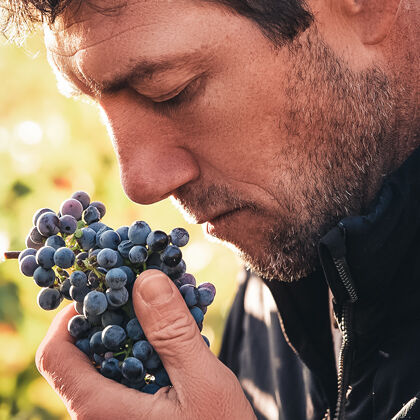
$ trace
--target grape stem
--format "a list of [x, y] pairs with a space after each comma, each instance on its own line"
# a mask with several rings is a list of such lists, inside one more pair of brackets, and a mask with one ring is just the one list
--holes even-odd
[[6, 260], [11, 259], [18, 259], [19, 255], [20, 255], [21, 251], [7, 251], [5, 252], [4, 253], [4, 257]]

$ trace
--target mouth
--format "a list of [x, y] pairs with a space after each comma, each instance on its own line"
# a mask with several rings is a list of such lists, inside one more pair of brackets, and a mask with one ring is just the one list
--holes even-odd
[[227, 218], [240, 211], [244, 209], [242, 208], [237, 208], [230, 210], [220, 214], [217, 216], [213, 218], [206, 221], [207, 224], [213, 225], [219, 223], [223, 221]]

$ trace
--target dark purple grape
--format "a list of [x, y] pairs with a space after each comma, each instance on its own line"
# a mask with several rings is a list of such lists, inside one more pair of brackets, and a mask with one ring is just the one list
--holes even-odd
[[101, 217], [100, 218], [100, 213], [98, 209], [94, 206], [93, 205], [89, 205], [89, 206], [83, 213], [83, 220], [89, 225], [99, 221]]
[[131, 263], [136, 264], [142, 264], [146, 261], [148, 257], [148, 252], [147, 250], [144, 246], [138, 245], [132, 247], [129, 251], [128, 257]]
[[132, 287], [136, 278], [136, 276], [134, 272], [131, 268], [124, 265], [120, 267], [119, 268], [124, 271], [127, 277], [127, 280], [126, 287], [128, 289], [130, 285]]
[[135, 342], [132, 349], [133, 356], [144, 362], [148, 360], [152, 355], [153, 353], [153, 349], [149, 342], [145, 340], [141, 340], [136, 342]]
[[93, 355], [93, 359], [97, 365], [102, 366], [100, 365], [104, 362], [105, 358], [95, 353]]
[[104, 223], [100, 222], [95, 222], [91, 224], [90, 223], [89, 228], [95, 231], [96, 234], [100, 229], [107, 226]]
[[123, 343], [126, 338], [126, 334], [125, 330], [121, 327], [116, 325], [111, 325], [104, 328], [102, 332], [102, 342], [109, 350], [114, 351], [118, 350]]
[[169, 243], [169, 239], [166, 233], [162, 231], [158, 230], [155, 231], [151, 232], [150, 232], [147, 238], [147, 243], [148, 249], [152, 251], [153, 252], [159, 252], [164, 250], [168, 244]]
[[40, 233], [44, 236], [48, 237], [59, 233], [59, 219], [55, 213], [47, 212], [41, 215], [38, 219], [37, 224], [37, 228]]
[[80, 253], [76, 255], [76, 262], [83, 265], [83, 261], [87, 259], [89, 256], [88, 252], [80, 252]]
[[64, 298], [68, 300], [72, 300], [72, 299], [69, 292], [70, 290], [71, 285], [70, 280], [69, 278], [66, 278], [61, 284], [59, 288], [60, 292], [63, 296]]
[[30, 238], [32, 242], [39, 245], [40, 243], [41, 245], [45, 243], [46, 237], [40, 234], [37, 228], [38, 227], [33, 227], [30, 232], [29, 235]]
[[98, 201], [93, 201], [95, 202], [91, 202], [90, 205], [96, 207], [98, 210], [100, 214], [100, 219], [101, 219], [105, 216], [106, 212], [106, 208], [104, 204], [103, 203]]
[[48, 212], [55, 213], [54, 211], [48, 208], [42, 208], [38, 210], [37, 210], [34, 215], [33, 218], [33, 225], [36, 226], [38, 220], [41, 215]]
[[215, 296], [214, 291], [216, 289], [213, 289], [209, 287], [200, 287], [199, 285], [198, 289], [199, 301], [199, 305], [202, 306], [209, 306], [213, 301]]
[[109, 230], [104, 232], [100, 235], [99, 242], [100, 247], [105, 248], [109, 248], [115, 250], [117, 249], [121, 241], [121, 239], [118, 233], [112, 230]]
[[128, 291], [124, 286], [123, 288], [115, 290], [116, 289], [107, 289], [106, 291], [106, 295], [108, 302], [112, 309], [113, 308], [117, 308], [123, 306], [128, 301], [129, 297]]
[[112, 230], [111, 228], [105, 225], [103, 225], [96, 233], [96, 237], [95, 242], [96, 240], [96, 246], [99, 247], [100, 247], [100, 238], [101, 236], [104, 232]]
[[55, 265], [54, 260], [54, 255], [56, 251], [53, 247], [47, 246], [43, 246], [45, 247], [40, 248], [37, 253], [36, 256], [37, 263], [42, 267], [46, 269], [50, 269]]
[[102, 341], [102, 331], [98, 331], [92, 335], [89, 342], [91, 351], [97, 354], [103, 355], [106, 351], [107, 353], [107, 348], [105, 346]]
[[107, 248], [105, 248], [98, 253], [97, 257], [97, 261], [100, 266], [108, 269], [114, 267], [118, 260], [117, 253], [117, 251]]
[[79, 287], [71, 286], [69, 292], [72, 299], [78, 302], [83, 302], [85, 297], [91, 290], [86, 286]]
[[202, 323], [204, 319], [204, 315], [201, 309], [197, 307], [194, 307], [190, 309], [190, 312], [199, 327]]
[[45, 244], [46, 246], [50, 246], [56, 250], [66, 245], [64, 240], [61, 236], [55, 235], [48, 237]]
[[169, 377], [165, 369], [163, 367], [159, 369], [154, 373], [155, 380], [155, 384], [159, 385], [159, 386], [163, 387], [171, 385], [171, 382]]
[[37, 250], [43, 246], [43, 244], [37, 244], [31, 240], [30, 235], [29, 233], [25, 239], [25, 244], [27, 248], [33, 248]]
[[57, 308], [60, 304], [63, 299], [63, 298], [60, 292], [56, 289], [48, 288], [43, 288], [39, 293], [37, 297], [37, 300], [38, 304], [42, 309], [47, 310], [53, 310]]
[[162, 271], [167, 275], [173, 280], [176, 280], [182, 276], [186, 271], [186, 265], [184, 260], [180, 260], [182, 261], [175, 267], [169, 267], [165, 265], [162, 266]]
[[143, 330], [137, 318], [133, 318], [127, 323], [126, 328], [127, 333], [128, 337], [134, 340], [135, 341], [137, 341], [145, 337], [144, 334]]
[[80, 201], [72, 198], [66, 200], [61, 204], [60, 208], [60, 212], [62, 216], [66, 215], [70, 215], [74, 217], [76, 220], [80, 220], [82, 216], [83, 211], [83, 207]]
[[163, 265], [160, 258], [160, 254], [156, 252], [149, 255], [146, 262], [147, 269], [153, 269], [151, 268], [157, 269], [161, 269]]
[[83, 302], [74, 301], [73, 305], [74, 307], [74, 308], [78, 314], [83, 315]]
[[64, 269], [72, 267], [75, 261], [75, 256], [74, 252], [70, 249], [65, 247], [60, 247], [62, 248], [57, 249], [54, 255], [54, 261], [57, 266]]
[[199, 297], [197, 288], [189, 284], [185, 284], [187, 285], [182, 286], [179, 290], [185, 301], [188, 307], [192, 307], [198, 304], [198, 301]]
[[90, 203], [90, 198], [88, 194], [86, 192], [82, 191], [78, 191], [74, 193], [71, 198], [78, 200], [82, 205], [84, 211], [89, 205]]
[[[88, 333], [90, 328], [90, 325], [88, 321], [81, 315], [76, 315], [69, 320], [68, 325], [68, 330], [71, 336], [77, 339], [85, 337]], [[49, 290], [53, 290], [55, 289], [51, 289]]]
[[147, 371], [154, 371], [158, 369], [162, 366], [162, 363], [158, 355], [154, 350], [152, 354], [144, 363], [145, 368], [146, 366]]
[[89, 227], [88, 227], [81, 229], [81, 237], [77, 239], [78, 242], [80, 246], [83, 250], [88, 251], [93, 248], [96, 244], [96, 234], [94, 230]]
[[80, 350], [88, 356], [92, 355], [91, 354], [89, 339], [85, 338], [84, 338], [76, 341], [75, 344], [79, 349]]
[[171, 231], [169, 235], [171, 239], [172, 244], [181, 247], [185, 246], [188, 243], [189, 239], [189, 233], [183, 228], [176, 228]]
[[121, 239], [121, 241], [128, 240], [128, 233], [129, 227], [127, 226], [121, 226], [123, 227], [119, 227], [116, 231], [119, 235]]
[[70, 277], [70, 282], [72, 286], [79, 287], [83, 287], [87, 285], [87, 277], [85, 273], [79, 270], [77, 270], [72, 273]]
[[132, 357], [127, 357], [124, 361], [121, 368], [123, 376], [130, 381], [139, 380], [143, 379], [145, 374], [144, 367], [141, 361], [136, 358]]
[[33, 248], [27, 248], [21, 252], [20, 253], [18, 259], [19, 264], [23, 258], [29, 255], [31, 255], [35, 256], [37, 252], [37, 250]]
[[116, 311], [108, 310], [102, 314], [101, 319], [101, 320], [103, 327], [107, 327], [109, 325], [115, 325], [122, 326], [124, 321], [124, 316], [122, 312]]
[[125, 272], [119, 268], [111, 268], [107, 273], [105, 277], [105, 281], [107, 286], [112, 289], [120, 289], [124, 287], [127, 281], [127, 276]]
[[59, 228], [61, 233], [66, 234], [72, 234], [76, 231], [77, 227], [77, 221], [73, 216], [69, 215], [64, 215], [59, 218]]
[[170, 245], [165, 249], [160, 256], [162, 262], [166, 265], [170, 267], [174, 267], [178, 265], [182, 259], [182, 253], [178, 246]]
[[104, 360], [101, 365], [100, 372], [104, 377], [115, 380], [116, 381], [120, 381], [122, 375], [118, 360], [114, 358], [110, 358], [105, 360]]
[[140, 245], [146, 245], [147, 238], [151, 230], [149, 226], [146, 222], [142, 221], [135, 221], [129, 228], [128, 234], [128, 238], [133, 244]]
[[34, 280], [37, 285], [41, 287], [49, 287], [53, 285], [55, 280], [55, 272], [51, 268], [47, 269], [45, 269], [42, 267], [38, 267], [35, 271], [33, 275]]
[[19, 264], [20, 272], [26, 276], [31, 277], [32, 277], [35, 271], [39, 266], [34, 255], [28, 255], [22, 259]]
[[188, 273], [184, 273], [182, 276], [177, 279], [176, 280], [175, 282], [178, 288], [179, 288], [185, 284], [190, 284], [194, 286], [196, 286], [196, 280], [194, 276]]
[[118, 246], [118, 248], [117, 248], [122, 257], [127, 259], [128, 257], [129, 259], [129, 254], [130, 250], [134, 247], [134, 245], [131, 241], [127, 240], [123, 240]]
[[92, 316], [97, 316], [102, 314], [107, 310], [108, 304], [105, 294], [101, 292], [97, 291], [90, 291], [85, 297], [83, 302], [84, 304], [84, 311]]

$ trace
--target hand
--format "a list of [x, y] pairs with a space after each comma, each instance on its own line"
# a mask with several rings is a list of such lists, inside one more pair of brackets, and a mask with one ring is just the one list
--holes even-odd
[[242, 420], [255, 419], [255, 415], [234, 374], [213, 355], [202, 338], [196, 324], [175, 285], [165, 274], [156, 270], [147, 270], [136, 280], [133, 290], [133, 305], [148, 339], [159, 355], [170, 377], [173, 387], [162, 388], [153, 396], [126, 387], [99, 374], [93, 366], [86, 355], [73, 344], [74, 340], [67, 331], [67, 324], [70, 318], [76, 314], [72, 304], [65, 308], [56, 316], [36, 354], [36, 364], [40, 372], [63, 400], [72, 418], [87, 420], [127, 419], [170, 420], [238, 419]]

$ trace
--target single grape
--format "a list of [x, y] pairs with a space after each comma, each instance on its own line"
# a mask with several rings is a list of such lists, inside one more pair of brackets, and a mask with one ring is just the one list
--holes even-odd
[[185, 246], [188, 243], [189, 239], [189, 233], [183, 228], [176, 228], [171, 231], [169, 235], [171, 239], [172, 244], [181, 247]]
[[83, 315], [83, 301], [79, 302], [78, 301], [74, 301], [73, 304], [74, 308], [78, 314]]
[[90, 203], [90, 198], [88, 194], [86, 192], [82, 191], [78, 191], [74, 193], [71, 198], [78, 200], [82, 205], [84, 211], [89, 205]]
[[119, 227], [116, 231], [119, 235], [121, 239], [121, 241], [128, 240], [128, 233], [129, 227], [127, 226], [121, 226], [123, 227]]
[[103, 203], [98, 201], [93, 201], [95, 202], [91, 202], [90, 205], [96, 207], [98, 210], [100, 214], [100, 219], [101, 219], [105, 216], [106, 212], [106, 208], [104, 204]]
[[77, 227], [77, 221], [73, 216], [69, 215], [64, 215], [59, 218], [59, 228], [61, 233], [66, 234], [72, 234], [76, 231]]
[[155, 380], [155, 384], [160, 385], [158, 386], [163, 387], [171, 385], [171, 382], [167, 372], [166, 371], [163, 367], [159, 369], [154, 373]]
[[54, 211], [48, 208], [42, 208], [38, 210], [37, 210], [34, 215], [33, 218], [33, 225], [36, 226], [38, 220], [41, 215], [48, 212], [53, 213], [54, 213]]
[[98, 209], [94, 206], [93, 205], [89, 205], [89, 206], [83, 213], [83, 220], [89, 225], [99, 221], [101, 217], [100, 218], [100, 213]]
[[131, 263], [136, 264], [142, 264], [146, 261], [148, 257], [148, 253], [146, 248], [145, 247], [140, 245], [137, 245], [132, 247], [129, 251], [128, 257]]
[[[88, 321], [81, 315], [76, 315], [69, 320], [68, 325], [68, 330], [71, 336], [77, 339], [85, 337], [88, 333], [90, 328], [90, 325]], [[51, 289], [49, 290], [53, 290], [55, 289]]]
[[109, 230], [102, 233], [99, 238], [99, 243], [100, 247], [105, 248], [109, 248], [115, 250], [117, 249], [121, 241], [121, 239], [118, 233], [112, 230]]
[[41, 215], [38, 219], [37, 224], [37, 228], [39, 232], [40, 233], [44, 236], [48, 237], [56, 234], [59, 233], [59, 219], [55, 213], [50, 212], [46, 212]]
[[128, 302], [129, 296], [127, 289], [124, 287], [120, 289], [107, 289], [106, 291], [106, 295], [108, 302], [109, 305], [113, 308], [117, 308], [122, 306], [126, 303]]
[[158, 369], [162, 366], [162, 363], [158, 355], [154, 350], [152, 354], [144, 363], [145, 368], [146, 366], [147, 371], [154, 371]]
[[40, 234], [36, 226], [32, 228], [29, 234], [29, 236], [33, 243], [38, 244], [44, 244], [46, 237]]
[[214, 291], [216, 289], [213, 289], [209, 287], [200, 287], [199, 285], [198, 289], [198, 293], [199, 297], [198, 302], [200, 306], [209, 306], [213, 301], [215, 296]]
[[83, 302], [86, 295], [91, 291], [88, 286], [77, 287], [75, 286], [71, 286], [69, 292], [70, 295], [72, 299], [78, 302]]
[[175, 282], [178, 288], [179, 288], [185, 284], [190, 284], [194, 286], [196, 286], [196, 280], [194, 276], [188, 273], [184, 273], [182, 276], [177, 279], [176, 280]]
[[75, 256], [74, 252], [70, 249], [65, 247], [60, 247], [62, 248], [57, 249], [54, 255], [54, 261], [57, 266], [64, 269], [72, 267], [75, 261]]
[[55, 265], [54, 260], [54, 255], [56, 251], [53, 247], [47, 246], [43, 246], [45, 247], [40, 248], [37, 253], [36, 256], [37, 263], [42, 267], [46, 269], [50, 269], [51, 268]]
[[106, 226], [104, 223], [100, 222], [96, 222], [89, 224], [89, 228], [95, 231], [96, 234], [100, 229], [101, 229]]
[[141, 340], [136, 342], [135, 342], [132, 349], [133, 356], [144, 362], [148, 360], [152, 355], [153, 353], [153, 349], [149, 342], [145, 340]]
[[126, 334], [125, 330], [121, 327], [117, 325], [110, 325], [105, 327], [102, 333], [102, 342], [109, 350], [114, 351], [118, 350], [126, 338]]
[[83, 261], [87, 259], [89, 256], [88, 252], [80, 252], [80, 253], [76, 255], [76, 262], [83, 265]]
[[79, 288], [87, 285], [87, 277], [85, 273], [79, 270], [75, 271], [70, 275], [70, 281], [71, 285]]
[[215, 287], [212, 283], [208, 282], [207, 282], [200, 284], [198, 287], [198, 289], [204, 288], [209, 289], [211, 290], [213, 295], [215, 296], [216, 292], [216, 288]]
[[[134, 247], [134, 245], [131, 241], [127, 240], [122, 240], [117, 249], [123, 258], [129, 258], [129, 254], [130, 250]], [[146, 252], [147, 254], [147, 249]]]
[[75, 344], [79, 349], [80, 350], [88, 356], [92, 355], [91, 354], [89, 339], [85, 338], [84, 338], [76, 341]]
[[39, 293], [37, 297], [37, 300], [38, 304], [42, 309], [47, 310], [53, 310], [57, 308], [60, 304], [63, 298], [60, 292], [56, 289], [47, 288], [43, 288]]
[[127, 323], [126, 328], [127, 333], [128, 337], [134, 340], [135, 341], [137, 341], [145, 337], [144, 334], [143, 330], [137, 318], [133, 318]]
[[20, 271], [23, 275], [30, 277], [32, 277], [35, 271], [39, 266], [34, 255], [27, 255], [21, 260], [19, 265]]
[[49, 287], [53, 285], [55, 280], [55, 272], [51, 268], [47, 269], [45, 269], [42, 267], [38, 267], [35, 271], [33, 275], [34, 280], [37, 285], [41, 287]]
[[102, 333], [103, 332], [99, 331], [92, 335], [89, 342], [91, 351], [97, 354], [101, 355], [107, 352], [107, 348], [105, 346], [102, 341]]
[[147, 269], [156, 269], [161, 270], [163, 265], [160, 258], [160, 254], [156, 252], [154, 252], [149, 255], [146, 262]]
[[37, 250], [33, 248], [27, 248], [21, 252], [20, 253], [18, 259], [19, 264], [23, 258], [29, 255], [31, 255], [35, 256], [37, 252]]
[[140, 245], [146, 245], [147, 238], [151, 230], [149, 226], [146, 222], [142, 221], [135, 221], [129, 228], [128, 234], [128, 238], [133, 244]]
[[64, 298], [68, 300], [72, 300], [71, 296], [70, 295], [70, 289], [71, 285], [70, 280], [71, 279], [67, 278], [60, 284], [59, 288], [60, 292], [63, 296]]
[[97, 247], [101, 247], [100, 244], [100, 238], [101, 236], [104, 232], [112, 230], [111, 228], [105, 225], [104, 224], [96, 233], [96, 237], [95, 242], [96, 240], [96, 245]]
[[130, 267], [124, 265], [120, 267], [119, 268], [124, 271], [127, 277], [127, 282], [125, 287], [131, 290], [133, 285], [136, 278], [136, 276], [134, 272]]
[[127, 357], [124, 361], [121, 368], [123, 376], [129, 380], [132, 380], [130, 381], [136, 380], [143, 379], [145, 374], [144, 367], [141, 361], [136, 358], [132, 357]]
[[74, 217], [76, 220], [80, 220], [82, 216], [83, 211], [83, 207], [80, 201], [77, 200], [73, 198], [65, 200], [61, 205], [60, 208], [60, 212], [62, 216], [66, 215], [70, 215]]
[[158, 230], [155, 231], [151, 232], [150, 232], [147, 238], [147, 243], [148, 249], [152, 251], [153, 252], [159, 252], [164, 250], [168, 244], [169, 243], [169, 239], [166, 233], [162, 231]]
[[43, 246], [43, 244], [37, 244], [31, 240], [33, 239], [30, 238], [30, 234], [28, 234], [25, 239], [25, 244], [27, 248], [33, 248], [37, 250]]
[[166, 265], [170, 267], [174, 267], [178, 265], [181, 262], [182, 258], [182, 253], [178, 246], [170, 245], [165, 249], [160, 256], [162, 262]]
[[84, 301], [84, 311], [92, 316], [96, 316], [100, 315], [106, 311], [108, 304], [105, 294], [101, 292], [97, 291], [91, 291], [85, 296]]
[[165, 265], [162, 266], [162, 271], [167, 275], [173, 280], [176, 280], [180, 278], [186, 271], [186, 265], [184, 260], [180, 260], [182, 261], [175, 267], [169, 267]]
[[101, 363], [100, 373], [104, 376], [110, 379], [117, 380], [115, 381], [120, 381], [122, 375], [118, 360], [114, 358], [108, 358]]
[[196, 322], [198, 326], [202, 325], [202, 323], [204, 319], [204, 315], [201, 309], [197, 307], [194, 307], [190, 309], [190, 312]]
[[100, 266], [108, 269], [114, 267], [118, 260], [117, 253], [117, 251], [107, 248], [105, 248], [98, 253], [97, 257], [97, 261]]
[[115, 325], [122, 326], [124, 321], [124, 316], [122, 312], [117, 311], [113, 311], [108, 309], [108, 310], [103, 313], [101, 317], [102, 326], [105, 328], [109, 325]]
[[50, 246], [56, 250], [66, 245], [64, 240], [61, 236], [55, 235], [48, 237], [45, 244], [46, 246]]
[[188, 307], [192, 307], [198, 304], [198, 301], [199, 297], [197, 288], [189, 284], [185, 284], [187, 285], [181, 286], [179, 290], [185, 301], [185, 302]]
[[127, 281], [127, 276], [125, 272], [119, 268], [111, 268], [107, 273], [105, 277], [105, 281], [107, 286], [112, 289], [120, 289], [124, 287]]

